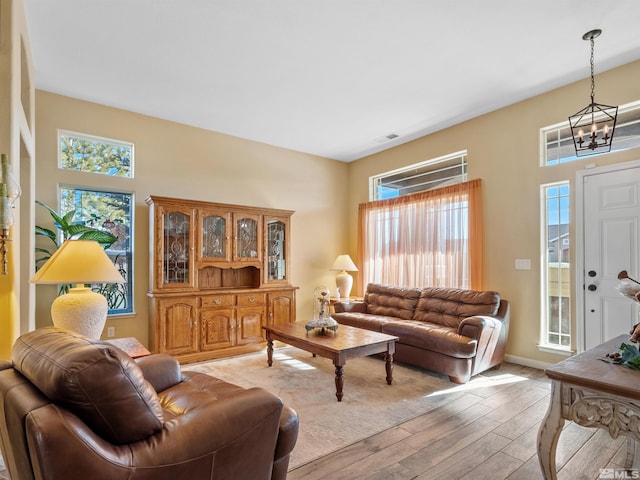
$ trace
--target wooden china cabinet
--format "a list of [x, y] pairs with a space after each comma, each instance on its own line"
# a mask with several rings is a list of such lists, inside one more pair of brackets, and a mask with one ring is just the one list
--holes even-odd
[[265, 339], [262, 326], [295, 321], [295, 288], [290, 284], [290, 219], [293, 211], [268, 209], [153, 196], [145, 200], [150, 208], [151, 287], [150, 292], [150, 347], [152, 351], [170, 354], [183, 363], [198, 361], [249, 352], [263, 348]]

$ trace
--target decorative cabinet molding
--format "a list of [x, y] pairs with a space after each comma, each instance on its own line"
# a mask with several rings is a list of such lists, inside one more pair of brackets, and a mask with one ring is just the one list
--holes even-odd
[[150, 210], [150, 242], [152, 257], [150, 264], [151, 350], [176, 356], [183, 363], [233, 355], [263, 348], [264, 339], [262, 325], [295, 321], [295, 288], [290, 283], [290, 219], [293, 211], [278, 210], [151, 196], [147, 200]]

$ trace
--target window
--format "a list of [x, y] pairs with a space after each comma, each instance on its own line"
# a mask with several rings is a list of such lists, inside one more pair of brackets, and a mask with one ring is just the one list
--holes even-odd
[[[561, 123], [541, 129], [542, 155], [542, 165], [554, 165], [577, 160], [575, 149], [568, 120]], [[616, 151], [639, 147], [640, 143], [640, 102], [633, 102], [619, 107], [612, 147], [611, 151]]]
[[543, 317], [541, 345], [552, 348], [569, 349], [571, 344], [570, 313], [571, 292], [570, 287], [570, 232], [569, 187], [568, 181], [542, 186], [543, 212], [543, 231], [542, 293], [542, 313]]
[[359, 206], [360, 248], [359, 256], [363, 264], [362, 272], [364, 284], [372, 282], [401, 286], [424, 287], [450, 287], [480, 289], [482, 268], [481, 187], [480, 180], [473, 180], [455, 185], [405, 196], [365, 203]]
[[131, 178], [133, 177], [133, 144], [129, 143], [70, 132], [59, 131], [59, 166], [63, 169]]
[[[92, 288], [106, 296], [109, 308], [109, 315], [133, 313], [133, 263], [132, 242], [134, 198], [132, 193], [76, 185], [59, 187], [60, 212], [65, 214], [71, 211], [76, 211], [74, 220], [107, 231], [118, 238], [106, 251], [126, 281], [124, 284], [108, 284], [96, 285]], [[58, 134], [59, 156], [59, 168], [63, 169], [118, 177], [133, 178], [134, 147], [131, 143], [60, 130]]]
[[124, 284], [106, 284], [94, 285], [93, 289], [106, 297], [110, 315], [133, 313], [133, 269], [131, 235], [131, 230], [133, 214], [133, 195], [129, 193], [114, 192], [76, 187], [60, 187], [60, 211], [66, 213], [75, 210], [76, 214], [74, 220], [108, 232], [118, 238], [106, 251], [126, 281]]
[[371, 200], [380, 200], [388, 198], [393, 198], [442, 187], [462, 182], [467, 180], [467, 166], [466, 151], [462, 151], [396, 170], [372, 177], [370, 182], [371, 188], [370, 196]]

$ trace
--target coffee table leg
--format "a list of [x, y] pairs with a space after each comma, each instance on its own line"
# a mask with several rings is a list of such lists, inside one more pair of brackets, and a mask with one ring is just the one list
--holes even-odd
[[270, 337], [267, 340], [267, 356], [268, 366], [271, 367], [273, 362], [272, 363], [273, 351], [273, 341]]
[[388, 385], [391, 385], [393, 380], [393, 355], [389, 353], [385, 353], [385, 357], [386, 379]]
[[343, 366], [339, 365], [335, 365], [335, 377], [336, 393], [337, 401], [340, 402], [343, 397], [343, 387], [344, 383], [343, 376]]

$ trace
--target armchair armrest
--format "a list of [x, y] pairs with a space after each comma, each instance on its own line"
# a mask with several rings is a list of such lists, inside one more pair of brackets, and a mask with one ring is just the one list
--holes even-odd
[[[280, 417], [283, 405], [279, 398], [260, 388], [251, 388], [220, 398], [203, 399], [200, 395], [185, 404], [178, 402], [175, 406], [175, 416], [167, 415], [163, 430], [144, 440], [125, 445], [114, 445], [99, 437], [71, 412], [52, 404], [34, 410], [26, 416], [26, 429], [34, 470], [39, 473], [46, 472], [46, 477], [52, 480], [76, 478], [79, 471], [84, 478], [106, 478], [128, 480], [154, 478], [270, 478], [280, 425]], [[237, 461], [250, 454], [252, 461]], [[60, 455], [60, 445], [64, 445], [66, 455]]]
[[145, 378], [152, 386], [156, 392], [161, 392], [173, 386], [182, 381], [182, 376], [179, 364], [176, 359], [166, 354], [155, 354], [138, 358], [135, 361], [142, 371]]
[[337, 313], [349, 312], [366, 313], [366, 303], [363, 301], [347, 301], [343, 302], [339, 301], [334, 304], [334, 311]]

